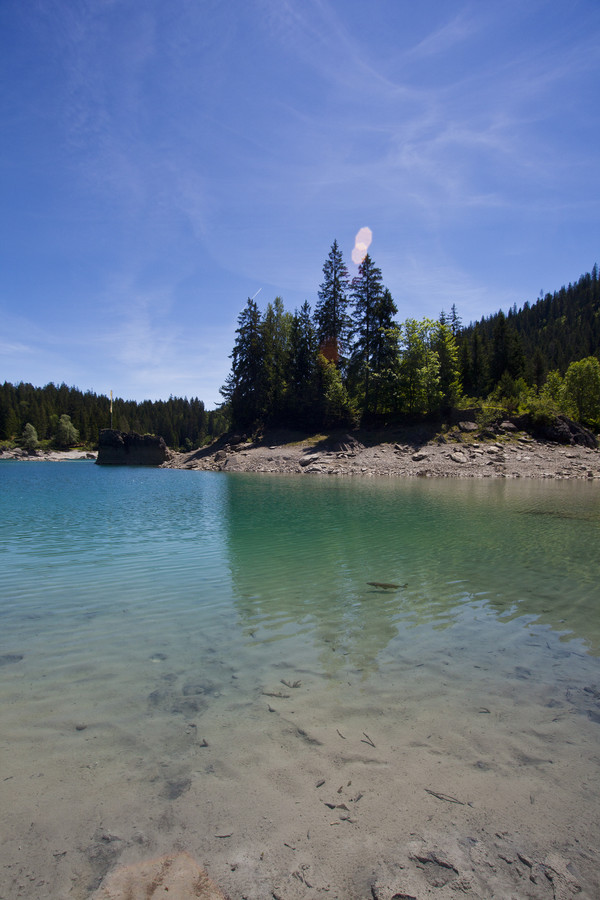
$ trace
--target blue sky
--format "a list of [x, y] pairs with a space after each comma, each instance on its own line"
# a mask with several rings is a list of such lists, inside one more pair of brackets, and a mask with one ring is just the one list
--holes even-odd
[[290, 312], [307, 300], [314, 308], [323, 264], [336, 238], [353, 275], [352, 250], [360, 228], [372, 231], [370, 252], [399, 308], [398, 318], [436, 316], [454, 303], [465, 323], [562, 287], [600, 262], [600, 3], [596, 0], [420, 0], [6, 0], [0, 0], [0, 380], [43, 385], [52, 381], [134, 400], [198, 395], [210, 408], [219, 403], [240, 310], [255, 292], [261, 309], [279, 294]]

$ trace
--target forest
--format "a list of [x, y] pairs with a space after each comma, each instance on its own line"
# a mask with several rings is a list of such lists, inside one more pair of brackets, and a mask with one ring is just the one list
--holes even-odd
[[222, 392], [230, 411], [232, 427], [244, 431], [279, 425], [299, 426], [311, 430], [353, 425], [367, 427], [426, 417], [443, 417], [455, 406], [477, 406], [509, 413], [528, 412], [536, 419], [550, 418], [560, 411], [597, 430], [600, 424], [600, 288], [597, 265], [578, 282], [519, 310], [512, 308], [463, 327], [456, 305], [435, 320], [408, 318], [401, 324], [396, 319], [397, 307], [370, 255], [366, 255], [355, 278], [350, 279], [340, 248], [335, 240], [325, 263], [314, 314], [307, 302], [292, 314], [286, 311], [281, 298], [275, 298], [262, 315], [252, 298], [239, 315], [230, 373]]
[[61, 449], [76, 445], [95, 447], [101, 430], [113, 426], [118, 430], [162, 435], [171, 448], [191, 449], [200, 446], [221, 434], [228, 428], [228, 416], [222, 409], [207, 411], [203, 402], [196, 398], [171, 398], [165, 401], [145, 401], [140, 403], [115, 397], [111, 416], [111, 400], [106, 396], [80, 390], [63, 384], [58, 387], [51, 383], [41, 389], [25, 382], [15, 385], [5, 382], [0, 388], [0, 442], [10, 443], [16, 441], [28, 449], [51, 446]]
[[314, 312], [307, 301], [292, 313], [278, 296], [262, 312], [251, 298], [239, 314], [229, 376], [222, 388], [223, 404], [210, 412], [198, 398], [138, 402], [116, 398], [113, 402], [106, 396], [54, 383], [39, 388], [27, 383], [0, 385], [0, 442], [33, 449], [39, 446], [95, 446], [102, 428], [158, 434], [174, 449], [195, 449], [231, 429], [249, 434], [280, 425], [310, 431], [343, 427], [371, 427], [446, 415], [455, 407], [479, 406], [482, 416], [526, 412], [541, 422], [562, 412], [593, 429], [600, 430], [600, 284], [597, 264], [576, 282], [525, 304], [463, 326], [455, 303], [435, 320], [410, 318], [398, 323], [396, 304], [371, 256], [366, 255], [352, 280], [336, 240], [324, 264]]

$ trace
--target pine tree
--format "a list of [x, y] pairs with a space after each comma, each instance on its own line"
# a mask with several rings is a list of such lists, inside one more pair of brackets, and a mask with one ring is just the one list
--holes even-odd
[[397, 382], [399, 371], [399, 341], [400, 331], [395, 323], [394, 318], [397, 313], [397, 308], [389, 289], [385, 288], [374, 310], [374, 325], [372, 347], [372, 409], [375, 414], [382, 412], [392, 412], [395, 404], [394, 396], [397, 390]]
[[289, 348], [289, 336], [292, 319], [291, 314], [285, 312], [282, 297], [276, 297], [273, 303], [269, 303], [261, 323], [261, 329], [263, 349], [262, 375], [264, 411], [265, 420], [273, 424], [280, 422], [284, 414]]
[[309, 426], [315, 416], [317, 360], [318, 341], [311, 318], [310, 306], [306, 300], [298, 313], [297, 309], [291, 321], [289, 340], [287, 414], [291, 424]]
[[[451, 308], [450, 319], [450, 328], [452, 333], [455, 338], [460, 330], [462, 325], [462, 321], [458, 313], [456, 305], [453, 303]], [[447, 324], [445, 321], [441, 324]]]
[[358, 276], [353, 279], [351, 292], [354, 303], [353, 328], [354, 343], [350, 365], [351, 369], [351, 378], [360, 396], [360, 402], [363, 412], [369, 412], [371, 408], [371, 372], [374, 366], [377, 344], [379, 323], [382, 317], [377, 312], [384, 308], [384, 290], [382, 282], [381, 270], [375, 266], [368, 253], [359, 267]]
[[434, 324], [432, 336], [432, 348], [437, 354], [439, 362], [439, 384], [441, 395], [441, 408], [447, 410], [451, 408], [461, 394], [460, 373], [458, 358], [458, 349], [454, 334], [449, 326], [439, 322]]
[[232, 364], [230, 374], [221, 392], [230, 407], [233, 426], [242, 430], [254, 425], [260, 421], [264, 413], [264, 371], [263, 367], [264, 357], [263, 338], [261, 326], [261, 316], [256, 302], [249, 298], [246, 307], [239, 315], [236, 341], [231, 356]]
[[349, 276], [341, 251], [335, 239], [323, 268], [323, 280], [318, 292], [319, 301], [316, 306], [314, 315], [318, 341], [322, 352], [328, 359], [338, 364], [347, 351], [350, 320], [347, 312]]

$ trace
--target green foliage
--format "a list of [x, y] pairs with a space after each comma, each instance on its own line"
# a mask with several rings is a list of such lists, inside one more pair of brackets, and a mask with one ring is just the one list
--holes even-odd
[[72, 423], [69, 415], [64, 414], [60, 416], [54, 442], [55, 446], [59, 449], [65, 450], [75, 445], [79, 439], [79, 435], [77, 430]]
[[320, 418], [322, 426], [326, 428], [345, 427], [355, 424], [355, 416], [345, 387], [342, 382], [340, 374], [334, 362], [327, 359], [323, 354], [319, 353], [317, 360], [318, 373], [321, 401], [320, 399], [321, 413]]
[[564, 380], [563, 393], [565, 405], [570, 414], [578, 421], [586, 425], [597, 427], [600, 421], [600, 363], [596, 357], [591, 356], [584, 359], [571, 363], [566, 372]]
[[501, 407], [495, 406], [489, 404], [479, 403], [475, 417], [475, 421], [481, 429], [485, 429], [490, 428], [502, 420], [505, 414], [505, 410]]
[[39, 446], [39, 442], [37, 432], [33, 425], [31, 423], [27, 422], [24, 427], [22, 433], [21, 444], [23, 448], [29, 451], [35, 450]]
[[532, 424], [536, 427], [546, 426], [553, 423], [560, 411], [559, 406], [554, 402], [550, 396], [543, 391], [538, 394], [530, 396], [524, 411], [530, 415]]
[[562, 403], [564, 392], [564, 381], [560, 374], [557, 370], [551, 370], [548, 374], [545, 383], [539, 393], [546, 402], [550, 402], [558, 409]]
[[508, 414], [513, 414], [521, 408], [525, 407], [529, 399], [530, 393], [528, 386], [522, 377], [513, 378], [506, 369], [502, 375], [495, 389], [490, 396], [491, 400], [504, 408]]
[[342, 253], [335, 239], [323, 268], [323, 281], [319, 288], [318, 295], [319, 299], [315, 311], [315, 329], [321, 351], [330, 360], [338, 364], [348, 349], [350, 319], [347, 311], [349, 278], [347, 268], [344, 262]]
[[[60, 416], [66, 413], [79, 434], [79, 442], [93, 447], [97, 442], [100, 430], [110, 426], [109, 400], [107, 396], [81, 391], [73, 387], [50, 384], [42, 388], [25, 383], [14, 385], [6, 382], [0, 385], [0, 440], [20, 439], [24, 426], [28, 422], [35, 428], [42, 446], [54, 438], [58, 429]], [[228, 407], [206, 412], [201, 400], [171, 397], [166, 401], [144, 401], [140, 403], [114, 398], [114, 428], [125, 431], [134, 430], [141, 434], [149, 433], [162, 435], [172, 448], [183, 446], [188, 437], [194, 446], [201, 446], [207, 439], [222, 433], [229, 427]]]
[[[447, 410], [456, 404], [461, 394], [460, 369], [458, 359], [458, 349], [454, 329], [456, 324], [448, 326], [441, 322], [433, 324], [431, 342], [432, 350], [436, 353], [439, 361], [439, 381], [440, 403], [442, 409]], [[454, 304], [452, 308], [454, 320], [459, 321]]]
[[[197, 448], [232, 427], [245, 433], [271, 424], [318, 428], [399, 417], [440, 414], [455, 406], [490, 398], [480, 420], [495, 416], [526, 410], [541, 421], [562, 411], [595, 428], [600, 424], [600, 290], [597, 267], [577, 283], [545, 297], [532, 306], [527, 303], [463, 328], [455, 303], [449, 316], [442, 314], [438, 322], [408, 318], [402, 325], [396, 321], [397, 308], [390, 292], [383, 285], [381, 272], [367, 254], [351, 287], [340, 248], [335, 240], [325, 263], [314, 318], [307, 302], [292, 315], [285, 311], [281, 297], [268, 304], [263, 316], [254, 300], [249, 300], [238, 318], [230, 375], [221, 391], [225, 400], [219, 409], [207, 412], [198, 398], [138, 403], [115, 398], [113, 424], [118, 430], [160, 434], [170, 447]], [[100, 430], [110, 426], [109, 398], [52, 383], [43, 388], [5, 383], [0, 386], [0, 441], [34, 440], [25, 427], [30, 424], [42, 445], [53, 439], [61, 446], [71, 446], [78, 440], [92, 445], [97, 443]]]
[[239, 315], [236, 341], [231, 355], [232, 363], [231, 372], [226, 383], [221, 392], [229, 406], [234, 427], [244, 430], [262, 420], [265, 410], [265, 397], [266, 393], [264, 359], [263, 335], [260, 312], [255, 301], [249, 298], [245, 308]]
[[432, 334], [437, 324], [427, 318], [420, 322], [415, 319], [410, 318], [405, 321], [400, 338], [399, 395], [400, 411], [410, 416], [421, 415], [429, 411], [439, 408], [441, 401], [439, 358], [431, 345]]
[[596, 265], [591, 273], [582, 276], [577, 282], [545, 296], [532, 305], [526, 302], [518, 312], [515, 305], [506, 316], [501, 312], [471, 324], [459, 332], [458, 338], [462, 380], [465, 391], [474, 396], [483, 396], [495, 388], [505, 369], [514, 378], [523, 377], [527, 383], [539, 391], [543, 388], [546, 372], [556, 370], [563, 376], [571, 362], [590, 356], [600, 357], [600, 282]]
[[277, 296], [273, 304], [269, 303], [260, 327], [262, 339], [262, 371], [261, 378], [264, 395], [262, 399], [264, 422], [281, 420], [284, 414], [287, 385], [290, 334], [293, 317], [285, 312], [282, 299]]
[[311, 319], [309, 303], [305, 302], [300, 311], [296, 311], [292, 319], [289, 334], [286, 409], [286, 421], [292, 424], [308, 427], [313, 423], [318, 394], [317, 373], [317, 355], [318, 345], [316, 332]]
[[375, 266], [368, 253], [358, 268], [358, 274], [352, 281], [351, 294], [354, 304], [352, 333], [353, 345], [350, 363], [351, 385], [364, 413], [372, 412], [374, 400], [371, 395], [371, 371], [377, 368], [376, 360], [379, 337], [378, 333], [380, 328], [390, 327], [393, 323], [390, 317], [383, 321], [386, 302], [380, 269]]

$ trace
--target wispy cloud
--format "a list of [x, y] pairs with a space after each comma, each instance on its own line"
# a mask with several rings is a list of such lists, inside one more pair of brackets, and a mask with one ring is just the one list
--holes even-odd
[[453, 50], [475, 36], [479, 30], [479, 25], [471, 10], [469, 14], [463, 10], [446, 22], [435, 28], [409, 50], [407, 55], [409, 58], [432, 57]]
[[[474, 316], [508, 300], [530, 282], [525, 268], [548, 267], [547, 286], [571, 256], [591, 253], [598, 200], [596, 98], [600, 67], [596, 46], [600, 30], [600, 12], [590, 0], [581, 0], [576, 10], [542, 0], [496, 4], [436, 2], [422, 6], [387, 1], [367, 8], [356, 0], [258, 0], [252, 4], [150, 0], [141, 7], [116, 0], [75, 4], [67, 0], [47, 0], [12, 11], [23, 43], [13, 72], [20, 72], [0, 94], [10, 98], [10, 131], [16, 147], [7, 144], [6, 164], [14, 203], [9, 207], [11, 251], [3, 259], [0, 302], [8, 308], [31, 305], [32, 312], [2, 334], [23, 360], [46, 360], [51, 378], [74, 377], [98, 365], [109, 379], [133, 386], [163, 378], [183, 387], [188, 369], [223, 383], [239, 310], [260, 284], [265, 302], [280, 293], [290, 307], [314, 301], [328, 247], [336, 237], [349, 260], [358, 229], [367, 223], [375, 235], [370, 252], [404, 313], [412, 295], [415, 308], [435, 314], [454, 300]], [[33, 261], [41, 276], [22, 279]]]

